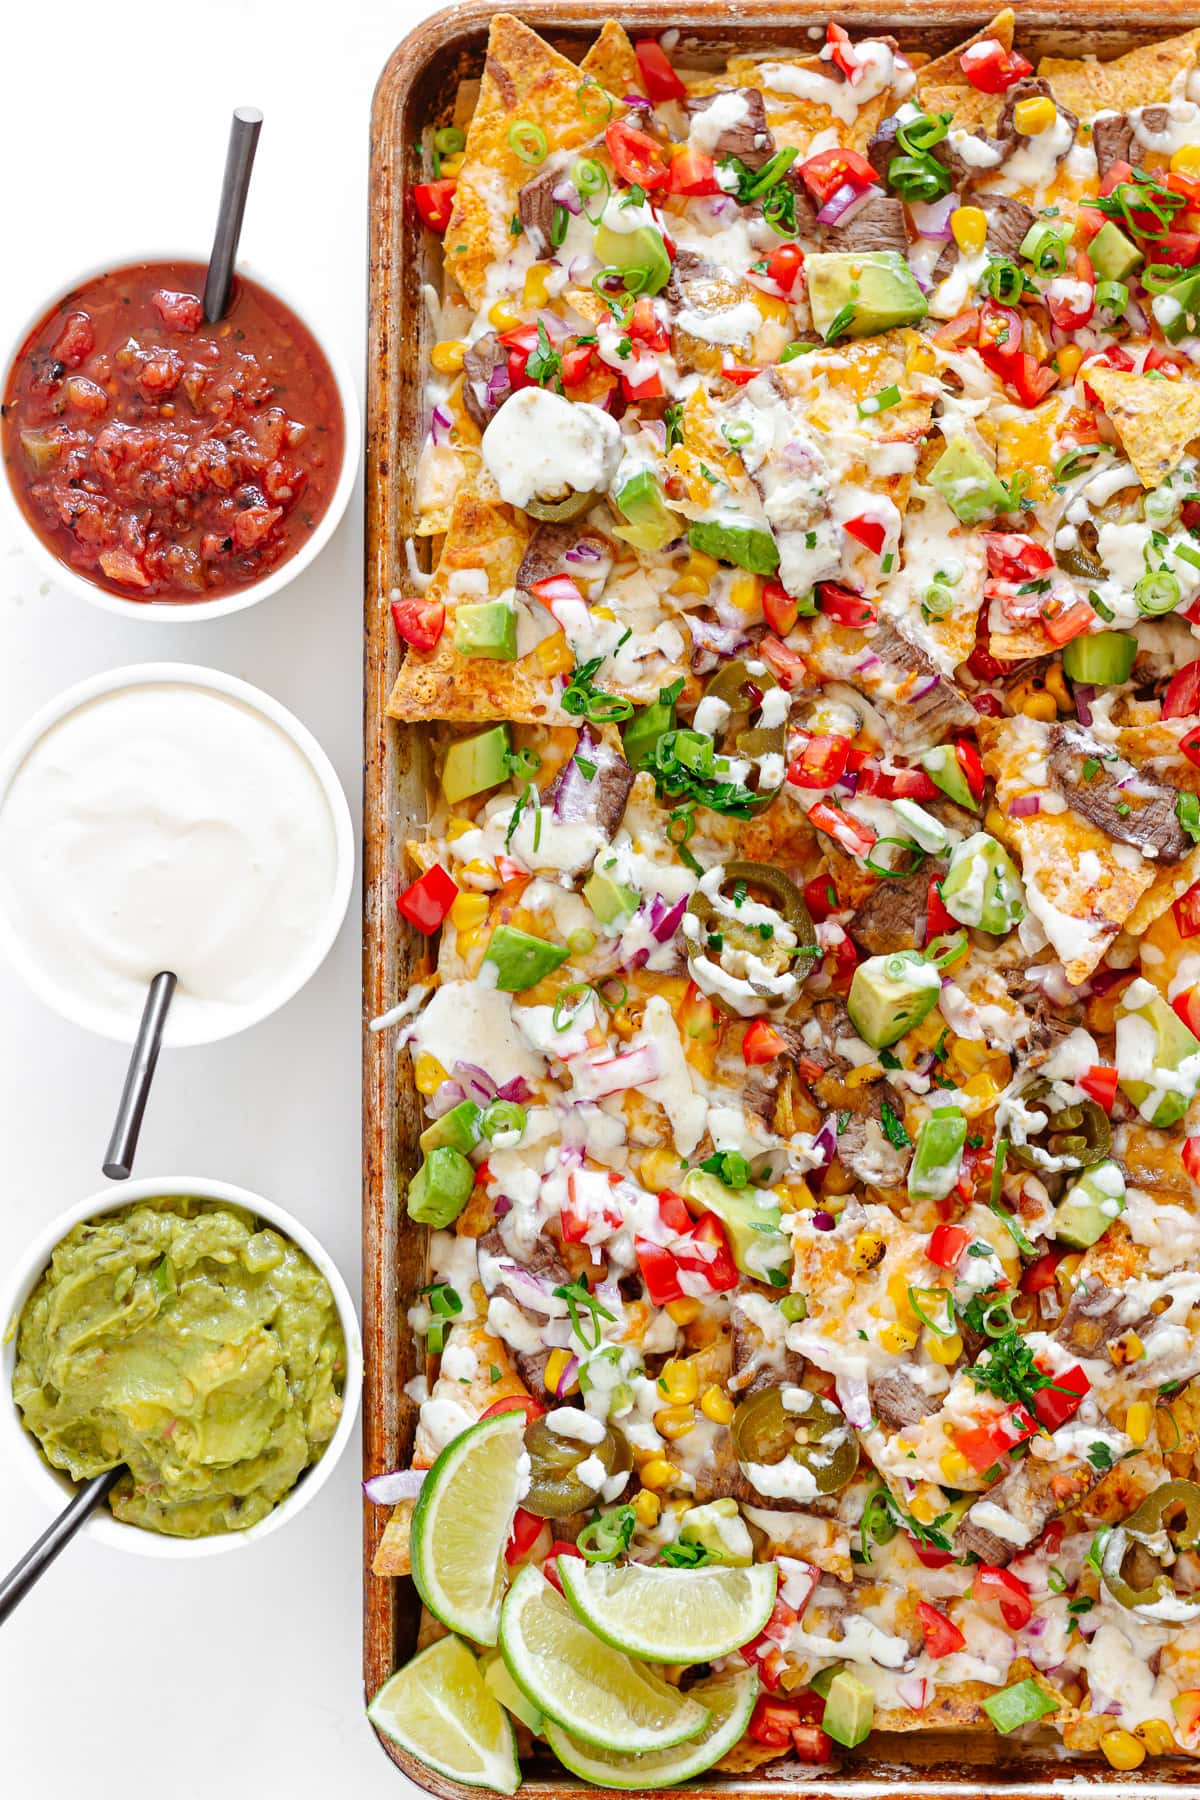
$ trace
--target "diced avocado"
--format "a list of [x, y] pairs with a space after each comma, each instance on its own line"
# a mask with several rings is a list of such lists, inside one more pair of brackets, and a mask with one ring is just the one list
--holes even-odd
[[1200, 1042], [1161, 994], [1142, 977], [1131, 983], [1116, 1007], [1116, 1059], [1120, 1089], [1149, 1124], [1163, 1129], [1181, 1120], [1200, 1087]]
[[541, 938], [502, 923], [494, 929], [483, 961], [495, 967], [497, 974], [496, 986], [503, 992], [520, 992], [532, 986], [561, 965], [569, 953], [567, 947], [552, 944]]
[[1057, 1710], [1060, 1703], [1047, 1695], [1034, 1679], [1028, 1678], [991, 1694], [980, 1703], [999, 1733], [1006, 1734], [1025, 1724], [1035, 1722]]
[[949, 1195], [957, 1184], [967, 1132], [966, 1116], [956, 1107], [935, 1107], [920, 1128], [908, 1176], [908, 1191], [911, 1197], [942, 1199]]
[[1126, 1185], [1122, 1168], [1114, 1159], [1107, 1159], [1086, 1168], [1069, 1189], [1055, 1212], [1054, 1237], [1074, 1249], [1083, 1250], [1095, 1244], [1124, 1209]]
[[622, 733], [622, 746], [626, 760], [635, 771], [642, 767], [654, 750], [660, 738], [676, 728], [676, 709], [674, 703], [659, 699], [637, 710], [629, 720]]
[[[715, 1174], [699, 1169], [691, 1169], [683, 1182], [682, 1193], [716, 1215], [725, 1229], [736, 1265], [742, 1273], [760, 1281], [786, 1275], [792, 1265], [792, 1241], [781, 1231], [781, 1208], [760, 1190], [750, 1187], [738, 1190], [729, 1189]], [[781, 1285], [777, 1278], [771, 1285]]]
[[1020, 923], [1026, 912], [1023, 882], [1009, 854], [995, 838], [984, 832], [977, 832], [957, 845], [952, 853], [947, 873], [940, 884], [942, 901], [948, 912], [961, 924], [983, 930], [998, 936], [1003, 935]]
[[465, 1205], [474, 1185], [474, 1168], [462, 1153], [448, 1145], [431, 1150], [409, 1184], [407, 1202], [408, 1215], [416, 1222], [443, 1229], [453, 1223]]
[[1104, 631], [1071, 639], [1062, 649], [1062, 665], [1064, 674], [1072, 680], [1090, 685], [1114, 685], [1128, 680], [1137, 654], [1138, 642], [1134, 635], [1112, 631]]
[[1143, 262], [1143, 256], [1136, 246], [1112, 220], [1108, 220], [1088, 243], [1087, 253], [1098, 280], [1124, 281]]
[[485, 1683], [501, 1706], [535, 1735], [540, 1735], [544, 1730], [543, 1716], [517, 1685], [507, 1668], [498, 1649], [488, 1649], [480, 1656], [479, 1664]]
[[631, 916], [637, 909], [640, 897], [636, 890], [617, 881], [598, 869], [590, 876], [583, 889], [583, 896], [600, 924], [614, 924]]
[[457, 740], [446, 752], [442, 773], [442, 785], [447, 801], [454, 803], [506, 782], [510, 774], [511, 734], [508, 724], [499, 724], [468, 738]]
[[433, 1122], [419, 1135], [420, 1148], [427, 1153], [439, 1147], [448, 1146], [466, 1155], [480, 1143], [482, 1110], [476, 1102], [468, 1099], [459, 1103]]
[[1152, 300], [1151, 309], [1168, 342], [1176, 343], [1200, 330], [1200, 275], [1189, 272]]
[[1012, 508], [1012, 496], [978, 449], [961, 437], [949, 441], [929, 473], [928, 482], [945, 500], [957, 517], [966, 524], [974, 525]]
[[834, 1677], [827, 1692], [822, 1725], [827, 1734], [845, 1747], [852, 1748], [863, 1742], [871, 1731], [874, 1715], [874, 1695], [872, 1690], [848, 1669], [843, 1668]]
[[460, 604], [454, 611], [454, 650], [462, 657], [515, 661], [517, 653], [517, 619], [515, 607], [507, 601], [495, 600], [485, 602]]
[[846, 1665], [840, 1661], [826, 1666], [817, 1672], [811, 1679], [808, 1685], [823, 1699], [827, 1698], [834, 1679], [845, 1669]]
[[920, 1023], [936, 1005], [941, 989], [938, 967], [914, 950], [872, 957], [855, 967], [847, 1002], [848, 1015], [857, 1034], [874, 1049], [886, 1048]]
[[779, 566], [779, 552], [771, 532], [754, 526], [711, 520], [693, 522], [687, 536], [692, 547], [717, 559], [765, 576], [773, 575]]
[[628, 521], [627, 525], [615, 528], [613, 534], [645, 553], [656, 553], [682, 534], [681, 518], [667, 507], [660, 484], [651, 471], [641, 470], [622, 485], [615, 497], [617, 507]]
[[706, 1550], [713, 1561], [730, 1566], [750, 1566], [754, 1559], [753, 1541], [735, 1499], [724, 1497], [703, 1505], [691, 1508], [684, 1513], [681, 1521], [678, 1542], [699, 1545]]
[[645, 278], [638, 280], [635, 291], [640, 294], [654, 295], [666, 287], [671, 275], [671, 262], [661, 233], [649, 226], [642, 226], [631, 232], [618, 232], [602, 222], [596, 230], [594, 242], [594, 254], [604, 267], [617, 269], [627, 276], [636, 271]]
[[913, 800], [905, 797], [898, 797], [891, 802], [895, 814], [907, 828], [909, 835], [922, 850], [931, 855], [942, 855], [949, 848], [949, 835], [947, 829], [937, 817]]
[[929, 306], [903, 255], [896, 251], [811, 253], [805, 257], [805, 272], [813, 324], [823, 338], [869, 336], [924, 319]]
[[926, 750], [918, 759], [922, 767], [936, 786], [954, 802], [968, 810], [978, 810], [978, 803], [974, 797], [953, 745], [941, 744]]

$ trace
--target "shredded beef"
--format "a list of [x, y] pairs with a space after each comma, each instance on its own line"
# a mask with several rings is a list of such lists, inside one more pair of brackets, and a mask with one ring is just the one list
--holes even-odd
[[1051, 784], [1075, 812], [1118, 841], [1129, 844], [1147, 856], [1164, 863], [1176, 863], [1189, 853], [1193, 844], [1176, 815], [1176, 792], [1145, 776], [1123, 761], [1107, 758], [1104, 749], [1084, 730], [1068, 723], [1051, 726], [1048, 767]]
[[475, 341], [464, 354], [462, 393], [464, 404], [469, 415], [482, 432], [513, 391], [507, 375], [508, 352], [496, 332], [489, 332]]
[[[775, 152], [774, 138], [767, 126], [764, 102], [761, 92], [754, 88], [736, 89], [745, 104], [745, 117], [735, 125], [722, 130], [711, 152], [716, 162], [727, 156], [737, 157], [748, 169], [759, 170]], [[721, 93], [687, 100], [684, 109], [693, 117], [704, 113], [730, 89]]]
[[1021, 243], [1036, 221], [1037, 216], [1031, 207], [1017, 200], [1001, 195], [981, 195], [978, 203], [987, 216], [987, 249], [995, 255], [1013, 259], [1018, 255]]

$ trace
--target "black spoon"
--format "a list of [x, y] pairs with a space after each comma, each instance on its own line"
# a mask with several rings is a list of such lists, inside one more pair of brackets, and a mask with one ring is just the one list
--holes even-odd
[[123, 1463], [94, 1477], [80, 1488], [53, 1522], [0, 1582], [0, 1623], [4, 1622], [86, 1521], [94, 1509], [107, 1495], [126, 1470]]
[[205, 319], [211, 324], [221, 320], [227, 308], [248, 190], [263, 115], [259, 109], [241, 106], [233, 112], [218, 216], [203, 297]]
[[130, 1174], [151, 1085], [157, 1063], [167, 1016], [177, 983], [175, 973], [164, 971], [155, 976], [150, 985], [137, 1035], [135, 1039], [115, 1120], [102, 1166], [104, 1175], [110, 1180], [126, 1180]]

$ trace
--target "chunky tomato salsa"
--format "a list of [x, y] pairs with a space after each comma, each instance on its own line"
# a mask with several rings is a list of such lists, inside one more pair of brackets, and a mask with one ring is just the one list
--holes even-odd
[[334, 376], [315, 338], [293, 312], [258, 283], [238, 275], [227, 315], [213, 326], [202, 318], [203, 264], [174, 262], [132, 266], [101, 275], [63, 298], [29, 335], [8, 376], [3, 405], [3, 452], [11, 486], [36, 533], [65, 564], [126, 599], [185, 602], [213, 598], [254, 582], [295, 554], [324, 515], [339, 478], [344, 454], [344, 419]]

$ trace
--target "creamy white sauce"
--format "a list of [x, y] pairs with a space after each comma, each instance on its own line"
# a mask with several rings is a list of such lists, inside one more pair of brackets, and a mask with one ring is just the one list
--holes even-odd
[[485, 430], [481, 446], [484, 461], [506, 503], [521, 508], [538, 494], [551, 500], [565, 497], [565, 491], [590, 492], [607, 489], [620, 463], [622, 446], [619, 424], [600, 408], [584, 402], [575, 403], [539, 386], [520, 390], [500, 408]]

